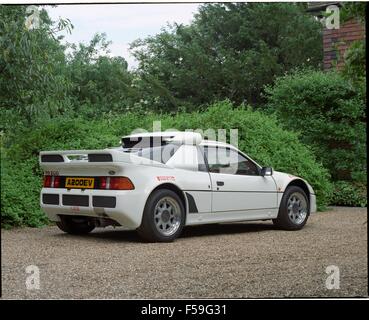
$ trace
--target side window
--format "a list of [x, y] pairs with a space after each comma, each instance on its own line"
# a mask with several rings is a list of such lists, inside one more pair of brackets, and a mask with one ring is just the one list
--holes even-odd
[[209, 168], [209, 172], [216, 173], [230, 174], [243, 175], [259, 175], [259, 171], [256, 165], [251, 161], [236, 151], [229, 148], [205, 147], [204, 149], [206, 158], [207, 158]]
[[198, 171], [207, 172], [208, 172], [207, 166], [204, 157], [204, 149], [201, 147], [199, 147], [197, 148], [198, 152]]

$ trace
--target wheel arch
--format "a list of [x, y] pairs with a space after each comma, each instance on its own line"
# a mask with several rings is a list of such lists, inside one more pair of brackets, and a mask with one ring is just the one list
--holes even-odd
[[309, 188], [306, 182], [301, 179], [295, 179], [288, 183], [285, 189], [286, 191], [289, 186], [295, 186], [299, 187], [304, 191], [307, 198], [309, 202], [309, 207], [310, 205], [310, 193]]
[[162, 183], [154, 188], [149, 194], [146, 200], [145, 206], [150, 196], [156, 191], [162, 189], [166, 189], [170, 190], [174, 192], [178, 195], [181, 200], [185, 210], [185, 216], [187, 219], [187, 204], [185, 195], [183, 191], [176, 185], [172, 183]]

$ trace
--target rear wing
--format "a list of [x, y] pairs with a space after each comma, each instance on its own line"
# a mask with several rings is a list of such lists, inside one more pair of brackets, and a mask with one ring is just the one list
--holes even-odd
[[198, 145], [203, 141], [201, 134], [197, 132], [160, 132], [138, 133], [126, 136], [123, 136], [121, 141], [124, 148], [143, 148], [157, 146], [162, 145], [166, 143], [191, 145]]
[[120, 166], [124, 163], [129, 163], [133, 164], [154, 166], [163, 167], [167, 167], [165, 164], [135, 155], [135, 154], [124, 152], [120, 149], [104, 149], [100, 150], [78, 150], [56, 151], [41, 151], [39, 155], [39, 161], [41, 168], [49, 170], [52, 169], [69, 167], [81, 167], [96, 166], [112, 168], [115, 167]]

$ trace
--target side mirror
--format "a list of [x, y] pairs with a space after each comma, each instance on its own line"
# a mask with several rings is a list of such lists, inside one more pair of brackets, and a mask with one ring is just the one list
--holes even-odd
[[261, 172], [260, 171], [261, 176], [272, 176], [273, 174], [273, 168], [271, 167], [262, 167]]

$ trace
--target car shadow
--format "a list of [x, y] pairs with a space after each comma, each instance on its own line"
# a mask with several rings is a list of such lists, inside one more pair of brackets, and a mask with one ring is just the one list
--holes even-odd
[[63, 238], [70, 239], [75, 239], [96, 241], [96, 240], [100, 241], [117, 242], [143, 242], [139, 236], [136, 231], [126, 230], [118, 227], [114, 229], [100, 228], [95, 229], [94, 231], [88, 234], [80, 235], [75, 235], [64, 233], [62, 230], [53, 236]]
[[186, 238], [206, 236], [213, 236], [222, 235], [235, 234], [259, 232], [277, 229], [270, 223], [221, 223], [217, 224], [209, 224], [205, 225], [189, 226], [185, 228], [182, 233], [181, 238]]
[[[193, 226], [186, 226], [179, 238], [192, 238], [206, 236], [214, 236], [236, 234], [260, 232], [278, 229], [271, 223], [251, 223], [248, 222], [244, 223], [230, 223], [208, 224]], [[92, 232], [86, 235], [72, 235], [61, 232], [54, 235], [56, 237], [72, 239], [79, 239], [99, 240], [114, 242], [126, 242], [143, 243], [146, 241], [143, 241], [136, 231], [126, 230], [118, 227], [116, 228], [96, 229]]]

